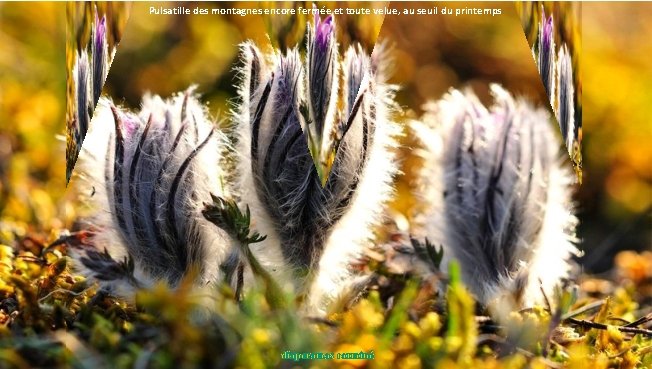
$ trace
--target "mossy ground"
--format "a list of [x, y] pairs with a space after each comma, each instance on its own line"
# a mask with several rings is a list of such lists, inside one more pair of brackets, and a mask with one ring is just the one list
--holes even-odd
[[[423, 280], [387, 272], [382, 257], [365, 266], [377, 274], [376, 281], [365, 296], [344, 311], [322, 319], [301, 318], [293, 302], [272, 310], [263, 291], [253, 291], [238, 303], [229, 288], [217, 286], [211, 299], [193, 294], [185, 284], [173, 291], [162, 285], [138, 293], [135, 305], [103, 293], [75, 272], [66, 250], [84, 234], [31, 234], [24, 224], [3, 222], [0, 228], [0, 367], [157, 368], [235, 367], [242, 368], [294, 367], [341, 368], [652, 368], [652, 253], [621, 252], [608, 279], [584, 275], [550, 298], [552, 307], [538, 306], [520, 311], [502, 311], [492, 319], [478, 307], [452, 270], [450, 280]], [[294, 360], [282, 359], [293, 353], [372, 353], [373, 359]], [[443, 283], [445, 293], [436, 293], [438, 283]]]

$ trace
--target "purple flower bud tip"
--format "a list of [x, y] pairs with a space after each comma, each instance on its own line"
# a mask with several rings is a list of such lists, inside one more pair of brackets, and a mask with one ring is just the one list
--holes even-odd
[[136, 117], [128, 115], [123, 118], [123, 127], [125, 136], [129, 137], [133, 137], [135, 134], [137, 130], [138, 126], [137, 117]]
[[103, 15], [100, 21], [99, 17], [96, 11], [95, 18], [96, 31], [95, 34], [95, 43], [98, 45], [104, 42], [106, 31], [106, 17]]
[[315, 26], [315, 31], [316, 39], [317, 43], [321, 49], [325, 49], [327, 46], [330, 40], [333, 29], [332, 19], [333, 21], [333, 18], [331, 14], [322, 21], [319, 14], [315, 14], [314, 18]]
[[547, 19], [544, 26], [543, 43], [545, 48], [550, 48], [551, 43], [552, 39], [553, 27], [553, 20], [552, 16], [551, 16], [547, 18]]

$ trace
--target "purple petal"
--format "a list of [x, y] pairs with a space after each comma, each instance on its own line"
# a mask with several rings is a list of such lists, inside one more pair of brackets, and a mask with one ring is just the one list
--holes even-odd
[[546, 18], [545, 12], [542, 6], [542, 15], [541, 22], [539, 25], [539, 31], [537, 43], [538, 45], [538, 64], [539, 70], [547, 95], [551, 101], [553, 100], [554, 88], [553, 84], [555, 79], [554, 74], [555, 73], [554, 69], [555, 55], [554, 51], [555, 47], [554, 42], [554, 28], [552, 15]]
[[100, 48], [104, 46], [106, 35], [106, 17], [102, 15], [101, 21], [98, 17], [98, 15], [96, 12], [95, 17], [95, 24], [96, 28], [95, 35], [95, 46], [96, 48]]
[[316, 33], [316, 41], [319, 47], [323, 50], [325, 50], [331, 37], [333, 30], [332, 20], [332, 16], [329, 15], [323, 22], [320, 20], [318, 15], [315, 15], [316, 19], [315, 25]]
[[[310, 108], [310, 116], [309, 120], [315, 124], [315, 128], [318, 136], [318, 141], [321, 142], [321, 135], [327, 119], [328, 113], [335, 106], [332, 103], [332, 92], [337, 82], [335, 79], [337, 69], [337, 52], [335, 46], [335, 39], [333, 38], [334, 22], [333, 17], [329, 16], [322, 20], [317, 12], [314, 17], [314, 29], [309, 28], [308, 53], [307, 52], [308, 65], [307, 69], [308, 81], [308, 104]], [[313, 9], [318, 9], [314, 5]]]
[[550, 49], [553, 35], [553, 19], [551, 15], [550, 17], [548, 17], [544, 25], [543, 36], [543, 47], [546, 49]]
[[93, 104], [96, 105], [100, 97], [108, 67], [108, 60], [106, 40], [106, 19], [104, 15], [100, 20], [96, 11], [95, 18], [92, 57], [93, 68], [92, 75]]

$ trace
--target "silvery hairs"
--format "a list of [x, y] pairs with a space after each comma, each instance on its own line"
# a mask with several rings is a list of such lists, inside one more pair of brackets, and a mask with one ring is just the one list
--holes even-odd
[[427, 105], [421, 121], [413, 124], [413, 130], [424, 144], [423, 155], [425, 165], [420, 176], [422, 187], [420, 196], [429, 207], [423, 216], [423, 232], [433, 244], [444, 246], [444, 266], [453, 258], [459, 261], [465, 282], [481, 302], [485, 304], [500, 296], [510, 295], [517, 304], [528, 305], [543, 299], [542, 289], [551, 297], [553, 288], [570, 270], [568, 258], [578, 252], [574, 246], [576, 221], [570, 196], [573, 177], [560, 158], [558, 139], [551, 128], [549, 114], [544, 110], [534, 108], [524, 100], [516, 100], [500, 86], [492, 85], [491, 90], [495, 99], [494, 105], [487, 109], [472, 92], [450, 91], [442, 100]]
[[89, 133], [84, 142], [79, 164], [90, 203], [97, 211], [91, 221], [94, 230], [92, 246], [78, 249], [75, 256], [87, 274], [100, 281], [102, 285], [125, 297], [133, 297], [134, 288], [149, 286], [162, 279], [173, 286], [193, 269], [199, 282], [206, 283], [218, 280], [219, 267], [230, 245], [227, 235], [206, 221], [201, 214], [203, 203], [212, 194], [225, 195], [221, 185], [221, 162], [225, 139], [208, 118], [206, 108], [193, 96], [192, 89], [167, 100], [155, 96], [145, 96], [139, 114], [134, 114], [113, 104], [110, 100], [101, 97]]
[[115, 53], [115, 47], [109, 48], [107, 37], [106, 15], [99, 18], [96, 8], [95, 10], [94, 22], [91, 26], [91, 35], [90, 42], [86, 48], [76, 51], [72, 74], [74, 91], [75, 114], [72, 118], [74, 122], [72, 126], [72, 135], [70, 139], [74, 140], [75, 145], [68, 144], [67, 153], [68, 160], [67, 165], [67, 180], [70, 178], [75, 161], [78, 153], [72, 150], [81, 145], [86, 135], [93, 112], [99, 100], [105, 80], [108, 74], [109, 65]]
[[[546, 17], [543, 5], [541, 5], [541, 19], [539, 24], [536, 42], [532, 50], [544, 86], [556, 115], [564, 142], [570, 157], [574, 160], [581, 160], [580, 148], [577, 146], [579, 123], [575, 121], [574, 97], [573, 61], [568, 46], [562, 42], [557, 53], [554, 38], [554, 29], [555, 25], [552, 15]], [[536, 52], [538, 50], [538, 58]]]
[[[250, 206], [255, 229], [268, 237], [265, 241], [250, 246], [258, 259], [281, 283], [294, 289], [304, 300], [305, 309], [312, 312], [325, 312], [331, 303], [346, 293], [356, 278], [349, 264], [358, 257], [373, 238], [372, 228], [380, 222], [384, 207], [392, 191], [391, 180], [397, 169], [391, 149], [396, 144], [393, 138], [397, 128], [391, 118], [394, 89], [386, 83], [384, 55], [379, 44], [373, 56], [367, 55], [361, 46], [350, 46], [341, 59], [335, 37], [335, 22], [331, 16], [323, 20], [316, 14], [313, 24], [307, 27], [307, 51], [305, 57], [301, 57], [297, 47], [282, 53], [278, 49], [264, 54], [253, 42], [242, 43], [241, 52], [244, 65], [240, 71], [239, 105], [235, 109], [238, 134], [237, 190], [243, 203]], [[333, 168], [328, 175], [329, 162]]]

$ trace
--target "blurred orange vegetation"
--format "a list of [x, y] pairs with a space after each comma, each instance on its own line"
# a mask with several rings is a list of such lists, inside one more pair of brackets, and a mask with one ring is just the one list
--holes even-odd
[[615, 262], [620, 277], [621, 278], [630, 280], [637, 284], [641, 284], [645, 281], [652, 282], [652, 251], [646, 251], [640, 254], [630, 251], [624, 251], [616, 255]]

